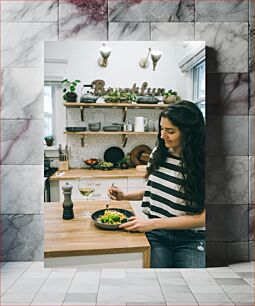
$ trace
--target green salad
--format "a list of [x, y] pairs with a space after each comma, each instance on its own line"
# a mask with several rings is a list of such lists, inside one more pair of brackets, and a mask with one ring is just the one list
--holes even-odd
[[123, 223], [127, 221], [127, 217], [126, 215], [115, 210], [105, 210], [104, 214], [99, 217], [98, 220], [103, 223], [115, 225]]

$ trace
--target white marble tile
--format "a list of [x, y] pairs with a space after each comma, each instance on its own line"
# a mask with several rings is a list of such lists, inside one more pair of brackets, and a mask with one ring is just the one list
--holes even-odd
[[234, 304], [228, 297], [225, 293], [218, 293], [214, 292], [216, 293], [195, 293], [195, 297], [199, 304], [200, 305], [210, 305], [214, 306], [219, 305], [234, 305]]
[[6, 68], [2, 70], [2, 78], [1, 95], [2, 101], [1, 118], [6, 119], [43, 119], [43, 68]]
[[27, 261], [28, 260], [41, 260], [43, 257], [43, 215], [0, 215], [2, 227], [1, 225], [2, 249], [2, 259], [12, 261], [12, 260], [17, 261], [17, 260], [22, 261], [25, 257]]
[[102, 269], [101, 278], [101, 279], [104, 278], [111, 278], [122, 279], [127, 277], [127, 274], [126, 269], [122, 268], [124, 269]]
[[28, 22], [40, 22], [44, 21], [53, 22], [57, 22], [58, 14], [58, 0], [36, 1], [27, 1], [23, 0], [19, 1], [14, 0], [14, 1], [3, 0], [1, 3], [2, 17], [3, 22], [17, 21]]
[[[44, 41], [57, 40], [57, 23], [50, 23], [46, 22], [42, 23], [38, 22], [21, 22], [9, 22], [7, 23], [2, 23], [1, 26], [2, 35], [1, 38], [1, 43], [3, 47], [1, 55], [2, 59], [1, 63], [3, 68], [10, 67], [39, 67], [43, 68], [44, 45]], [[15, 33], [15, 35], [10, 35], [10, 33]]]
[[50, 294], [47, 292], [39, 292], [34, 298], [31, 304], [29, 305], [52, 305], [56, 306], [58, 305], [62, 305], [63, 302], [66, 294], [65, 292], [56, 293], [52, 293]]
[[164, 293], [164, 295], [166, 302], [167, 306], [173, 305], [174, 306], [178, 305], [182, 306], [185, 305], [198, 305], [197, 301], [195, 299], [192, 293], [184, 293], [180, 294], [172, 293], [168, 293], [166, 296]]
[[[222, 72], [226, 73], [233, 72], [248, 72], [248, 24], [239, 22], [230, 23], [226, 22], [222, 23], [203, 22], [197, 22], [195, 25], [195, 40], [201, 41], [206, 40], [206, 46], [210, 48], [207, 52], [207, 72]], [[242, 59], [240, 62], [240, 58]]]
[[241, 306], [245, 305], [246, 306], [250, 305], [253, 306], [254, 304], [254, 293], [228, 293], [229, 298], [233, 301], [235, 305], [239, 305]]
[[157, 1], [145, 0], [128, 1], [122, 0], [109, 0], [108, 3], [109, 21], [120, 21], [135, 22], [154, 21], [158, 22], [160, 21], [189, 22], [194, 21], [194, 0], [188, 0], [184, 1], [174, 0], [170, 1], [164, 0]]
[[77, 279], [75, 276], [70, 286], [68, 289], [68, 292], [73, 293], [89, 293], [97, 292], [99, 287], [99, 279], [97, 278], [87, 278]]
[[195, 31], [194, 24], [192, 23], [182, 23], [184, 22], [176, 23], [161, 22], [159, 23], [152, 23], [151, 26], [151, 40], [156, 41], [162, 41], [166, 40], [177, 41], [185, 41], [194, 40]]
[[[164, 302], [164, 298], [162, 292], [158, 283], [149, 284], [151, 283], [146, 281], [145, 277], [144, 279], [139, 279], [144, 282], [137, 282], [137, 280], [129, 281], [124, 279], [120, 282], [113, 284], [114, 283], [102, 284], [100, 282], [100, 287], [99, 287], [97, 303], [102, 305], [106, 303], [116, 303], [116, 301], [123, 303], [128, 302]], [[114, 295], [111, 293], [114, 292]]]
[[1, 187], [2, 192], [1, 195], [1, 214], [36, 214], [43, 213], [43, 192], [44, 188], [43, 175], [43, 166], [17, 165], [1, 165], [1, 172], [2, 176]]
[[228, 267], [216, 267], [214, 268], [207, 268], [207, 271], [213, 276], [211, 277], [218, 278], [239, 278], [241, 277], [230, 268]]
[[43, 164], [43, 120], [1, 120], [1, 146], [2, 150], [1, 163], [4, 164], [18, 165], [23, 164], [30, 165], [34, 164], [41, 165]]
[[196, 0], [196, 21], [204, 21], [208, 22], [210, 21], [239, 22], [237, 21], [248, 22], [248, 0], [240, 0], [222, 1], [219, 6], [219, 2], [217, 0], [203, 1], [205, 0]]
[[238, 263], [229, 265], [230, 268], [236, 272], [254, 272], [254, 262], [244, 262], [242, 263]]
[[121, 22], [110, 22], [108, 28], [108, 40], [114, 40], [135, 41], [149, 41], [150, 39], [150, 25], [149, 23]]
[[59, 39], [62, 40], [106, 40], [107, 38], [107, 23], [106, 19], [107, 9], [107, 5], [106, 0], [97, 0], [92, 2], [86, 1], [71, 1], [67, 2], [61, 1], [59, 4]]

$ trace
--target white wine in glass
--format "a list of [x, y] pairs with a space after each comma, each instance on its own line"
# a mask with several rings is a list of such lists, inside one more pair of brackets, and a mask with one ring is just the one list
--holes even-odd
[[[87, 201], [91, 196], [92, 196], [95, 191], [95, 181], [93, 176], [81, 176], [79, 180], [79, 184], [78, 187], [80, 194], [86, 198]], [[90, 212], [85, 210], [84, 212], [83, 210], [81, 214], [84, 216], [90, 216]]]

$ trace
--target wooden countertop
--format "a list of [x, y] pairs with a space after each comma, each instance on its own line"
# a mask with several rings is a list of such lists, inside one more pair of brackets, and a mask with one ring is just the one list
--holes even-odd
[[[144, 266], [149, 268], [150, 245], [144, 233], [127, 232], [123, 230], [106, 230], [96, 227], [90, 217], [85, 217], [80, 214], [84, 209], [93, 212], [105, 208], [106, 201], [74, 201], [74, 219], [70, 220], [63, 220], [62, 217], [63, 210], [61, 202], [55, 202], [45, 203], [44, 210], [44, 254], [45, 258], [72, 256], [108, 254], [129, 253], [143, 252]], [[111, 201], [111, 207], [115, 207], [127, 209], [132, 211], [131, 204], [127, 201]]]
[[79, 168], [75, 168], [77, 169], [71, 169], [67, 171], [64, 171], [63, 175], [59, 176], [55, 173], [54, 175], [50, 177], [50, 180], [64, 180], [69, 179], [67, 180], [74, 179], [79, 179], [80, 176], [85, 175], [92, 175], [96, 177], [107, 178], [117, 177], [119, 178], [132, 177], [143, 178], [147, 172], [143, 171], [136, 171], [136, 168], [125, 169], [114, 169], [106, 171], [104, 170], [85, 169]]

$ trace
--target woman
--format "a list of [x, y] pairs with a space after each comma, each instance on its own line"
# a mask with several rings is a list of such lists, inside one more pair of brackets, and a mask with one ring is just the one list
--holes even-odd
[[145, 190], [126, 194], [116, 187], [109, 187], [108, 192], [110, 198], [117, 200], [142, 200], [142, 206], [150, 219], [130, 218], [128, 222], [120, 225], [120, 228], [131, 231], [145, 232], [151, 246], [151, 268], [205, 268], [205, 207], [204, 203], [205, 193], [205, 127], [202, 113], [194, 103], [187, 101], [182, 101], [169, 107], [160, 114], [159, 121], [159, 131], [157, 144], [152, 153], [147, 168], [147, 184]]

